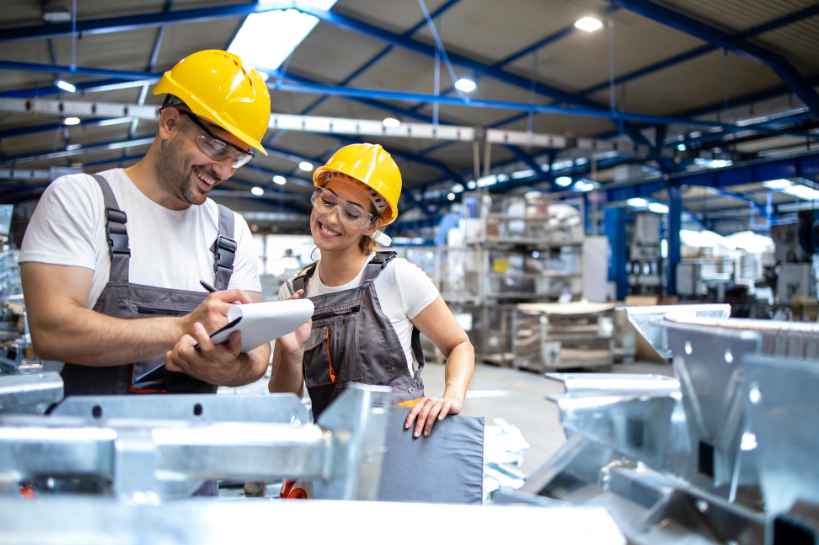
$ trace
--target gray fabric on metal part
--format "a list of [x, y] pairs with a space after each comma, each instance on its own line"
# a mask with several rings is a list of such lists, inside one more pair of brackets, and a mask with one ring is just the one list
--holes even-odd
[[378, 501], [419, 502], [459, 504], [481, 504], [483, 495], [483, 473], [484, 417], [450, 415], [441, 421], [437, 421], [428, 437], [413, 438], [413, 427], [405, 431], [404, 424], [410, 409], [401, 407], [390, 407], [390, 418], [386, 441], [387, 452], [384, 457], [378, 496]]

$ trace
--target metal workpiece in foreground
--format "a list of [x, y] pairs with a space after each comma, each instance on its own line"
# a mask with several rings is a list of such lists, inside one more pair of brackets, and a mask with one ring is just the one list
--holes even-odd
[[45, 372], [41, 373], [0, 376], [0, 414], [8, 413], [19, 414], [42, 414], [53, 404], [63, 399], [63, 381], [57, 372]]
[[178, 545], [257, 543], [269, 542], [273, 533], [279, 543], [308, 543], [330, 541], [363, 545], [382, 545], [386, 543], [418, 543], [418, 531], [396, 531], [396, 521], [412, 521], [409, 526], [431, 532], [436, 543], [518, 543], [547, 542], [551, 545], [625, 545], [625, 539], [605, 510], [598, 508], [566, 507], [546, 511], [530, 507], [470, 506], [419, 503], [258, 500], [243, 501], [181, 500], [159, 506], [129, 504], [97, 498], [68, 498], [53, 497], [31, 502], [0, 499], [0, 543], [36, 543], [40, 545], [135, 543]]
[[[279, 422], [231, 422], [226, 419], [248, 413], [258, 400], [240, 397], [227, 398], [230, 402], [211, 396], [198, 405], [203, 419], [208, 409], [245, 404], [223, 419], [198, 420], [195, 403], [186, 420], [157, 420], [144, 413], [152, 411], [141, 403], [143, 414], [116, 414], [116, 407], [127, 407], [129, 401], [115, 398], [92, 400], [91, 416], [35, 416], [7, 415], [0, 417], [0, 480], [6, 482], [32, 481], [42, 489], [67, 492], [90, 491], [114, 495], [123, 500], [140, 501], [189, 496], [207, 479], [261, 480], [283, 478], [314, 479], [316, 498], [370, 500], [376, 498], [383, 455], [390, 397], [389, 387], [352, 385], [322, 416], [317, 425], [304, 423], [305, 412], [295, 396], [266, 396], [267, 410], [260, 415], [274, 416]], [[190, 404], [192, 396], [164, 396], [156, 402], [168, 404]], [[83, 399], [66, 405], [65, 413], [84, 406]]]
[[819, 474], [814, 463], [819, 441], [815, 420], [819, 407], [819, 325], [726, 318], [726, 304], [628, 309], [630, 319], [660, 353], [671, 357], [676, 378], [624, 375], [592, 375], [551, 374], [546, 377], [564, 383], [566, 393], [549, 396], [558, 405], [568, 441], [548, 463], [528, 477], [521, 490], [505, 494], [502, 501], [541, 504], [542, 495], [580, 505], [605, 506], [628, 538], [634, 544], [708, 544], [776, 545], [819, 542]]

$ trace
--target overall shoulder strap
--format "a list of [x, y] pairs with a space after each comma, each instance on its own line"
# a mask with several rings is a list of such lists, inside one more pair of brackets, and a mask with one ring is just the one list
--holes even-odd
[[388, 251], [384, 252], [377, 252], [373, 259], [367, 264], [363, 285], [371, 284], [380, 274], [390, 261], [397, 257], [397, 253], [393, 251]]
[[411, 335], [411, 349], [416, 361], [417, 365], [414, 369], [413, 378], [418, 379], [420, 378], [425, 364], [425, 360], [420, 337], [420, 330], [414, 326]]
[[98, 174], [91, 175], [96, 181], [101, 189], [104, 201], [106, 224], [106, 239], [109, 249], [109, 256], [111, 260], [111, 269], [109, 277], [109, 282], [118, 282], [129, 283], [129, 270], [130, 252], [126, 227], [127, 215], [119, 207], [110, 185], [105, 178]]
[[316, 261], [306, 267], [299, 272], [294, 278], [292, 282], [293, 287], [294, 291], [305, 290], [306, 293], [306, 286], [316, 269], [318, 262]]
[[234, 233], [235, 218], [233, 212], [229, 209], [221, 204], [217, 204], [218, 210], [218, 232], [216, 240], [212, 248], [214, 255], [214, 267], [215, 277], [214, 286], [218, 290], [227, 290], [233, 271], [233, 266], [237, 244], [235, 240]]

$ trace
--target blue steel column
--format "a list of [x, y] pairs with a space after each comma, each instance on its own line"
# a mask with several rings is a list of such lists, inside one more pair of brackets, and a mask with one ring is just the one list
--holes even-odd
[[609, 241], [608, 280], [616, 283], [616, 298], [620, 301], [624, 300], [628, 293], [628, 287], [627, 272], [628, 260], [626, 238], [626, 232], [627, 212], [625, 208], [619, 207], [605, 208], [604, 215], [604, 232]]
[[676, 266], [681, 262], [681, 248], [680, 233], [682, 225], [682, 191], [679, 185], [669, 185], [668, 190], [668, 205], [669, 209], [668, 216], [668, 230], [667, 235], [668, 257], [668, 262], [669, 266], [668, 271], [666, 291], [667, 295], [676, 295]]

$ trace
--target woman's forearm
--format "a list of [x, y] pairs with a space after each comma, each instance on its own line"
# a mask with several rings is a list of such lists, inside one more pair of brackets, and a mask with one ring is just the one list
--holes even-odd
[[303, 378], [302, 364], [303, 356], [303, 350], [299, 350], [291, 353], [285, 353], [281, 348], [277, 342], [274, 351], [271, 379], [270, 379], [268, 388], [270, 393], [295, 393], [302, 396]]
[[446, 385], [443, 397], [448, 398], [456, 398], [461, 404], [465, 401], [466, 392], [474, 370], [474, 349], [469, 341], [465, 341], [453, 348], [448, 357], [445, 368], [445, 381]]

